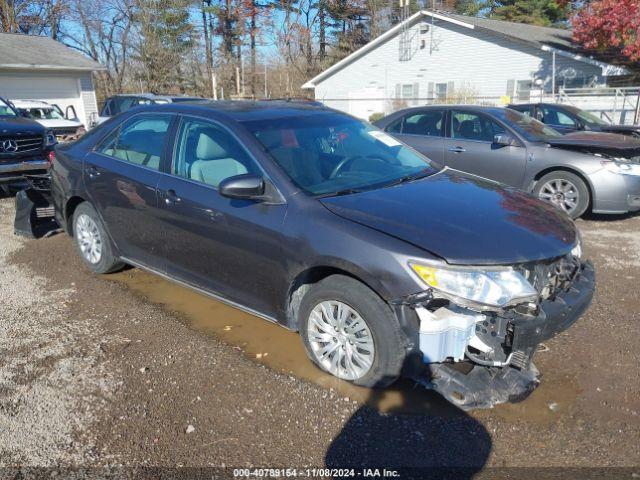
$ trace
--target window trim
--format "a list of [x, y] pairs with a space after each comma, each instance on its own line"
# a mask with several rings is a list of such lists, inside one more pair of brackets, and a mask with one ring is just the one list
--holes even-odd
[[[153, 172], [160, 173], [164, 173], [168, 145], [171, 138], [174, 135], [172, 127], [176, 120], [177, 115], [173, 112], [138, 112], [124, 119], [96, 142], [90, 152], [118, 162], [147, 170]], [[172, 117], [168, 127], [162, 149], [162, 153], [160, 159], [159, 168], [155, 169], [144, 165], [140, 165], [112, 156], [106, 154], [98, 150], [103, 144], [106, 139], [117, 130], [121, 130], [122, 126], [130, 120], [140, 116], [147, 116], [150, 115], [162, 115]], [[119, 131], [118, 136], [121, 135]]]

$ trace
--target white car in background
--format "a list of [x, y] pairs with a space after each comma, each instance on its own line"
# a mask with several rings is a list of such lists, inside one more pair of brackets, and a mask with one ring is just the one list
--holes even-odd
[[85, 126], [78, 118], [73, 106], [68, 106], [65, 114], [57, 104], [50, 104], [44, 101], [34, 100], [12, 100], [11, 103], [21, 116], [34, 120], [41, 124], [54, 133], [59, 143], [63, 143], [75, 140], [81, 136], [86, 132]]

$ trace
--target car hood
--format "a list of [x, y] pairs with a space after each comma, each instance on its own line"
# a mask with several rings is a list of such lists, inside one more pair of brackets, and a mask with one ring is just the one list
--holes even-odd
[[631, 125], [607, 125], [605, 126], [598, 126], [598, 129], [603, 132], [626, 134], [636, 133], [640, 134], [640, 126], [636, 125], [637, 126]]
[[630, 136], [626, 136], [612, 133], [598, 132], [575, 132], [563, 136], [548, 138], [546, 142], [555, 147], [581, 147], [588, 148], [593, 147], [606, 149], [629, 150], [640, 149], [640, 140], [634, 138]]
[[36, 121], [47, 128], [55, 129], [64, 128], [68, 128], [79, 127], [83, 125], [78, 121], [74, 121], [65, 119], [40, 119]]
[[436, 175], [405, 184], [348, 195], [321, 199], [322, 204], [337, 215], [410, 243], [439, 257], [452, 264], [483, 265], [514, 264], [557, 257], [568, 253], [576, 242], [576, 229], [570, 218], [559, 210], [527, 194], [479, 178], [446, 169]]
[[25, 135], [42, 135], [44, 132], [44, 127], [33, 120], [22, 117], [0, 117], [0, 135], [16, 135], [20, 134]]

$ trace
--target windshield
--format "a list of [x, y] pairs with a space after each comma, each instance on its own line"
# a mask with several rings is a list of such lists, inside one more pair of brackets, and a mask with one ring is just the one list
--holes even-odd
[[435, 173], [439, 167], [383, 132], [364, 122], [345, 115], [333, 112], [314, 113], [310, 115], [244, 122], [247, 127], [297, 186], [314, 196], [328, 196], [372, 189], [412, 180]]
[[494, 112], [494, 115], [516, 131], [528, 141], [535, 142], [544, 142], [551, 138], [563, 136], [559, 132], [537, 120], [534, 119], [530, 116], [514, 110], [506, 108]]
[[581, 110], [577, 110], [575, 113], [581, 120], [588, 124], [593, 124], [605, 126], [610, 125], [609, 123], [603, 120], [597, 116], [587, 111]]
[[52, 108], [19, 108], [20, 113], [30, 118], [37, 120], [64, 120], [64, 116]]
[[6, 103], [2, 100], [0, 98], [0, 117], [15, 117], [17, 116], [15, 111]]

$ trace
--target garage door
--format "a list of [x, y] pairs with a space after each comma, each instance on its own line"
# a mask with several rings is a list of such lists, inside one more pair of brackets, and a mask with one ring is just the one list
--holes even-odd
[[41, 100], [75, 98], [79, 97], [78, 85], [76, 79], [67, 77], [42, 77], [16, 76], [0, 75], [0, 96], [11, 99], [39, 99]]

